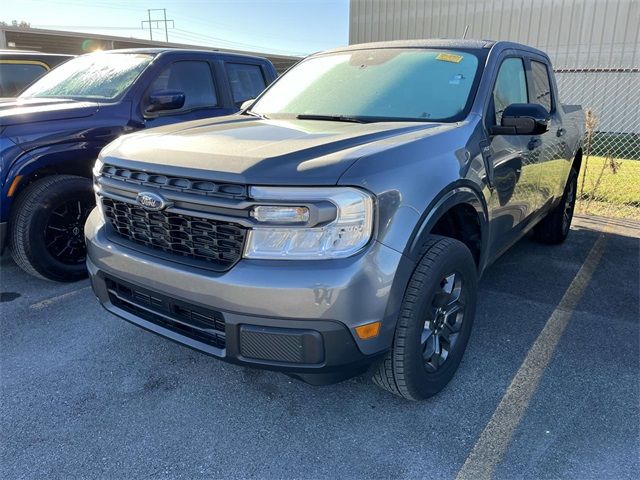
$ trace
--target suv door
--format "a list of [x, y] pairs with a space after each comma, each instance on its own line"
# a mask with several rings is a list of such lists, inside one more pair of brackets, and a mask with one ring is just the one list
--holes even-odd
[[542, 208], [550, 206], [554, 203], [554, 200], [562, 196], [564, 189], [564, 181], [567, 177], [568, 164], [565, 151], [567, 147], [564, 135], [565, 131], [562, 124], [562, 118], [557, 107], [551, 80], [551, 73], [546, 62], [542, 58], [538, 59], [532, 57], [529, 62], [530, 68], [528, 69], [531, 103], [541, 104], [550, 114], [549, 130], [544, 134], [531, 138], [531, 151], [532, 161], [538, 164], [539, 176], [539, 202]]
[[165, 67], [146, 90], [142, 103], [143, 113], [148, 103], [149, 95], [156, 91], [167, 90], [175, 90], [185, 93], [185, 102], [182, 108], [175, 110], [171, 110], [156, 112], [152, 115], [145, 115], [145, 127], [152, 127], [179, 122], [229, 114], [235, 110], [223, 107], [216, 85], [215, 79], [211, 65], [208, 61], [200, 60], [178, 60]]
[[[496, 256], [513, 243], [530, 222], [531, 215], [538, 207], [538, 173], [529, 153], [528, 146], [529, 136], [497, 134], [488, 136], [488, 141], [482, 146], [489, 173], [490, 180], [494, 188], [489, 205], [492, 217], [492, 255]], [[524, 57], [512, 54], [503, 58], [498, 69], [493, 88], [485, 113], [485, 123], [488, 131], [492, 125], [500, 125], [502, 113], [512, 103], [529, 103], [529, 92], [525, 70], [525, 62]]]

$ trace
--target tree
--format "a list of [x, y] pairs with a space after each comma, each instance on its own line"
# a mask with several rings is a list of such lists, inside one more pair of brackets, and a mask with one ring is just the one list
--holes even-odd
[[30, 23], [23, 20], [19, 21], [15, 20], [12, 20], [10, 26], [7, 22], [1, 21], [0, 22], [0, 27], [5, 27], [9, 26], [21, 28], [31, 28], [31, 27]]

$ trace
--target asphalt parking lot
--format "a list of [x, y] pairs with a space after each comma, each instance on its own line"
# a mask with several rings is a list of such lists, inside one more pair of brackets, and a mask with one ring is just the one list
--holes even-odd
[[[1, 263], [0, 382], [1, 478], [354, 478], [482, 478], [484, 456], [472, 452], [493, 451], [495, 463], [489, 471], [497, 478], [637, 478], [640, 474], [639, 316], [640, 225], [627, 222], [606, 222], [591, 218], [577, 220], [567, 243], [559, 247], [543, 246], [525, 238], [491, 267], [481, 282], [478, 311], [470, 345], [456, 378], [441, 394], [424, 403], [409, 403], [378, 389], [363, 376], [328, 387], [312, 387], [281, 374], [252, 370], [224, 363], [153, 335], [105, 313], [97, 304], [87, 282], [57, 284], [36, 280], [22, 273], [5, 254]], [[562, 318], [567, 322], [553, 344], [541, 333], [546, 324]], [[540, 374], [523, 383], [530, 395], [508, 395], [515, 378], [529, 379], [533, 368]], [[568, 303], [566, 294], [579, 279], [580, 294]], [[539, 345], [548, 356], [548, 363], [535, 362]], [[592, 275], [578, 274], [589, 257]], [[501, 435], [505, 448], [493, 447]], [[593, 261], [593, 248], [600, 248], [600, 256]]]

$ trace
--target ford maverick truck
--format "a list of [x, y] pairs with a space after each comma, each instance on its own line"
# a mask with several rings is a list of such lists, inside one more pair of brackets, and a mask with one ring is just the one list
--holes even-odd
[[314, 54], [291, 69], [238, 114], [157, 128], [122, 137], [103, 149], [93, 171], [97, 205], [85, 225], [90, 277], [99, 302], [109, 311], [145, 329], [221, 359], [248, 366], [279, 370], [316, 384], [331, 382], [369, 370], [376, 384], [407, 399], [423, 399], [440, 391], [455, 374], [469, 340], [476, 307], [477, 280], [490, 263], [530, 230], [542, 243], [561, 244], [569, 233], [582, 154], [583, 116], [580, 107], [561, 104], [549, 58], [543, 52], [513, 42], [432, 40], [362, 44]]
[[242, 102], [255, 97], [277, 76], [273, 65], [264, 58], [209, 51], [167, 49], [132, 49], [90, 54], [74, 58], [47, 73], [16, 98], [0, 100], [0, 254], [7, 244], [16, 263], [28, 273], [51, 280], [72, 281], [86, 276], [83, 228], [87, 215], [95, 205], [91, 179], [92, 168], [100, 149], [122, 134], [161, 125], [230, 114], [238, 111]]

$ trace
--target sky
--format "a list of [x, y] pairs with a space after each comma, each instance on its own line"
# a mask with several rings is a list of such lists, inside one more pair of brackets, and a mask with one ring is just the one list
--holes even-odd
[[[0, 20], [9, 23], [14, 20], [29, 22], [32, 27], [93, 33], [149, 39], [148, 24], [142, 29], [141, 21], [149, 19], [147, 9], [166, 9], [167, 19], [174, 19], [174, 28], [168, 31], [170, 42], [288, 55], [304, 55], [348, 43], [348, 22], [349, 0], [106, 0], [4, 0], [0, 9]], [[154, 40], [165, 40], [164, 28], [161, 24], [152, 31]], [[163, 18], [163, 11], [154, 11], [151, 20]]]

